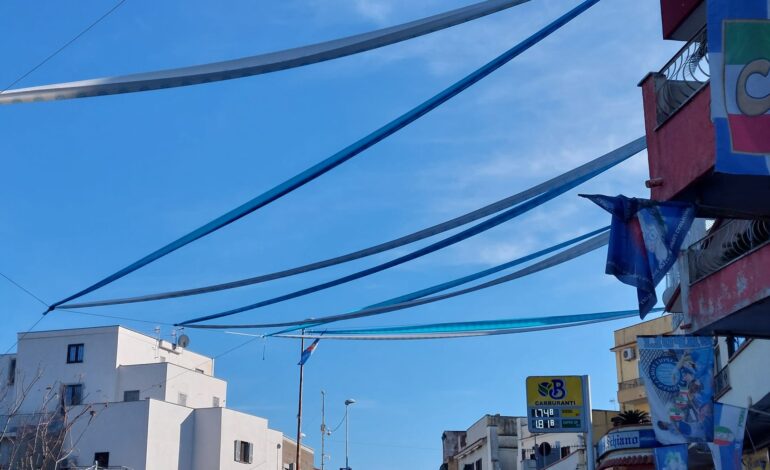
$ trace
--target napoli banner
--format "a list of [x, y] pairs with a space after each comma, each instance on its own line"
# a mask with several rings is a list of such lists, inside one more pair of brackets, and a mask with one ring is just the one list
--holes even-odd
[[770, 7], [767, 0], [709, 0], [707, 4], [708, 10], [708, 50], [711, 75], [712, 118], [716, 133], [716, 171], [726, 173], [770, 176], [770, 74]]
[[656, 438], [663, 445], [683, 444], [693, 442], [711, 442], [714, 434], [713, 399], [713, 354], [712, 337], [677, 336], [642, 336], [638, 337], [639, 351], [639, 372], [644, 381], [651, 412], [652, 423]]
[[687, 445], [682, 444], [680, 445], [661, 447], [654, 450], [656, 470], [688, 470], [688, 452]]
[[714, 420], [715, 426], [713, 443], [708, 443], [713, 457], [716, 470], [725, 470], [740, 469], [743, 446], [743, 440], [747, 418], [747, 409], [720, 403], [714, 403]]
[[655, 287], [663, 278], [677, 259], [679, 251], [692, 224], [695, 214], [694, 207], [690, 204], [678, 202], [658, 202], [645, 199], [629, 198], [621, 195], [614, 197], [599, 195], [580, 195], [587, 198], [612, 214], [612, 220], [606, 267], [606, 273], [613, 275], [622, 282], [636, 287], [640, 314], [642, 318], [651, 311], [657, 302]]

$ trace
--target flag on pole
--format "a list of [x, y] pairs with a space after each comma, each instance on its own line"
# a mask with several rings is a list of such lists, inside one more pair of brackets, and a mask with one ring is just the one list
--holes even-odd
[[695, 214], [693, 205], [679, 202], [660, 202], [643, 199], [629, 198], [621, 195], [614, 197], [599, 195], [582, 195], [612, 214], [612, 220], [606, 267], [606, 273], [613, 275], [622, 282], [636, 287], [641, 319], [651, 311], [657, 302], [655, 288], [676, 261], [682, 244], [692, 224]]
[[297, 365], [303, 366], [311, 356], [314, 352], [321, 338], [317, 338], [303, 351], [301, 357], [300, 361]]
[[708, 444], [714, 460], [715, 470], [741, 469], [741, 461], [745, 428], [747, 417], [747, 409], [740, 407], [718, 403], [714, 403], [714, 441]]

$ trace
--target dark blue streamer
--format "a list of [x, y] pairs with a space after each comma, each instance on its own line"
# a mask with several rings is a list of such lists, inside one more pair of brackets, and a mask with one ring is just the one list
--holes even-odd
[[317, 164], [242, 205], [219, 217], [85, 289], [52, 304], [45, 313], [50, 312], [58, 306], [101, 288], [186, 245], [242, 218], [315, 179], [357, 155], [423, 116], [487, 76], [514, 58], [541, 41], [598, 2], [600, 0], [586, 0], [531, 36], [483, 66], [428, 100], [368, 135]]
[[224, 317], [267, 306], [313, 293], [359, 279], [424, 256], [457, 243], [484, 232], [531, 210], [578, 186], [606, 170], [603, 168], [566, 184], [562, 185], [532, 199], [488, 219], [470, 228], [413, 252], [395, 259], [361, 271], [327, 282], [252, 304], [218, 313], [196, 318], [182, 322], [180, 325], [187, 325]]

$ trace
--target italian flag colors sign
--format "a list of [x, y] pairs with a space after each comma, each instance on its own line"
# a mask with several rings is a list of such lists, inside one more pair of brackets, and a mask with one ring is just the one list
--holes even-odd
[[760, 175], [770, 175], [770, 0], [708, 0], [708, 45], [711, 74], [712, 116], [716, 133], [717, 152], [716, 161], [716, 170], [725, 173]]

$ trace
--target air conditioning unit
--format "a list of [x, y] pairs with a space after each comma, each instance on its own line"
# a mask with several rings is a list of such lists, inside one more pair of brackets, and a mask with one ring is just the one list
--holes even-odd
[[622, 352], [622, 356], [625, 361], [630, 361], [634, 359], [636, 357], [636, 353], [634, 348], [624, 348]]

